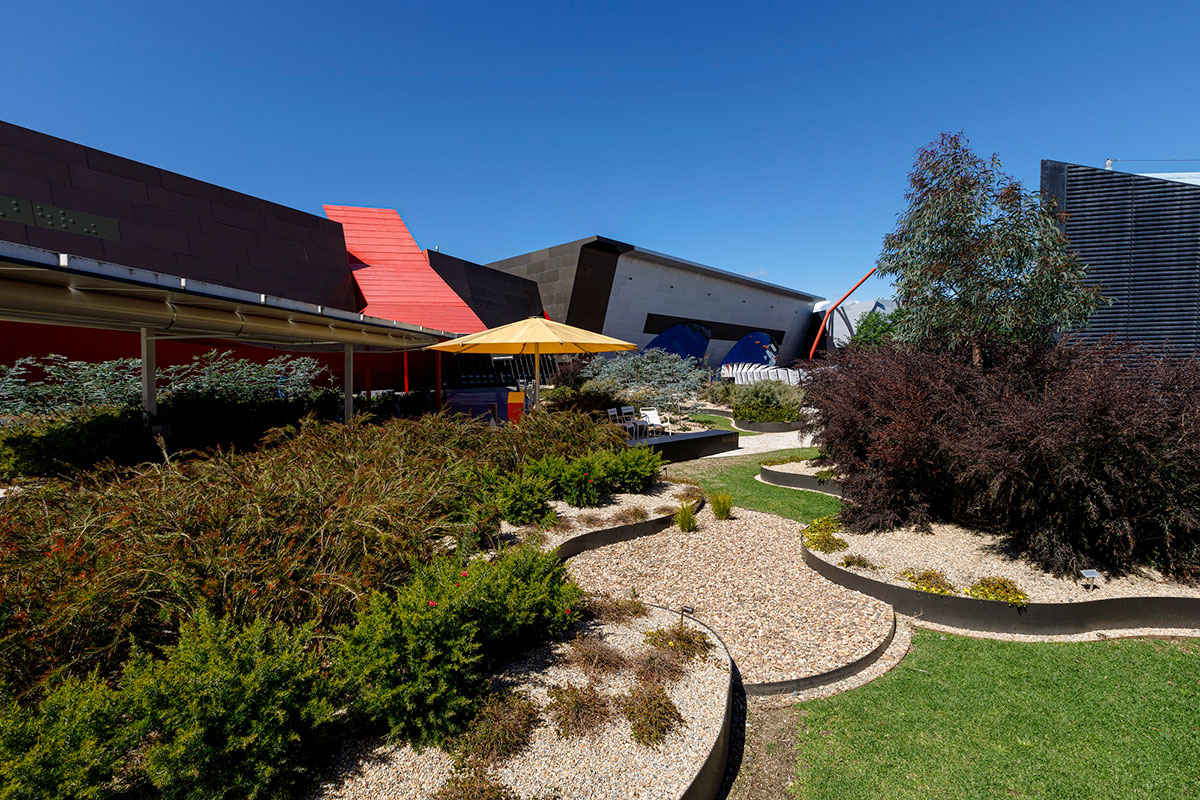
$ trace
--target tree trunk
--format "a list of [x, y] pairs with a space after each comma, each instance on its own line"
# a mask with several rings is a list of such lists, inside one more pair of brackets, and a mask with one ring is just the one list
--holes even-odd
[[975, 367], [982, 370], [983, 364], [983, 353], [981, 345], [978, 341], [972, 341], [972, 362]]

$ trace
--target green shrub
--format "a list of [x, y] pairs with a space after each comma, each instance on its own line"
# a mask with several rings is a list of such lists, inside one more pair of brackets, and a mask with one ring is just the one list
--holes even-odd
[[568, 460], [562, 456], [548, 456], [543, 458], [525, 462], [522, 466], [522, 471], [526, 476], [542, 480], [548, 485], [553, 499], [562, 499], [563, 488], [561, 484], [562, 477], [568, 466]]
[[143, 422], [142, 412], [138, 409], [111, 407], [93, 407], [51, 416], [26, 418], [17, 424], [0, 428], [0, 478], [61, 475], [88, 469], [105, 460], [112, 460], [120, 464], [130, 464], [153, 459], [158, 452], [153, 436]]
[[735, 419], [751, 422], [795, 422], [799, 420], [804, 398], [804, 392], [796, 387], [777, 381], [760, 381], [754, 384], [738, 386], [734, 394], [732, 410]]
[[662, 743], [667, 734], [685, 722], [678, 708], [670, 698], [662, 684], [656, 682], [636, 683], [629, 693], [620, 699], [619, 704], [622, 712], [631, 725], [631, 738], [640, 745], [654, 747]]
[[483, 701], [475, 718], [455, 743], [456, 751], [466, 759], [489, 764], [499, 762], [516, 754], [527, 747], [531, 740], [533, 731], [540, 719], [540, 713], [536, 702], [527, 695], [519, 692], [501, 692], [490, 695]]
[[386, 725], [393, 736], [418, 744], [438, 743], [461, 731], [474, 715], [477, 700], [486, 685], [476, 618], [466, 610], [460, 598], [443, 591], [438, 601], [427, 596], [423, 582], [415, 581], [395, 598], [374, 593], [354, 626], [344, 630], [333, 661], [336, 679], [342, 695], [351, 698], [350, 713], [363, 722]]
[[736, 385], [732, 380], [718, 379], [714, 379], [708, 383], [704, 393], [705, 399], [712, 404], [720, 406], [726, 406], [730, 405], [736, 389]]
[[[567, 579], [566, 565], [554, 555], [530, 545], [505, 549], [491, 564], [481, 560], [471, 561], [463, 588], [467, 590], [466, 607], [476, 621], [484, 654], [493, 660], [509, 656], [514, 650], [545, 639], [563, 635], [581, 612], [582, 593], [577, 585]], [[424, 575], [435, 575], [435, 569], [427, 569]], [[441, 579], [443, 585], [451, 583], [448, 577]]]
[[918, 590], [941, 595], [954, 595], [956, 590], [952, 583], [946, 578], [945, 574], [938, 570], [928, 569], [918, 572], [911, 567], [900, 572], [900, 577], [912, 583]]
[[609, 463], [607, 470], [607, 480], [613, 491], [629, 493], [643, 493], [649, 490], [657, 480], [662, 466], [662, 459], [658, 452], [646, 446], [633, 446], [616, 452]]
[[835, 535], [840, 529], [840, 522], [836, 516], [826, 516], [812, 521], [802, 532], [802, 538], [805, 545], [808, 549], [824, 553], [831, 553], [849, 548], [847, 541]]
[[692, 501], [683, 501], [675, 512], [674, 517], [674, 521], [676, 525], [681, 532], [692, 532], [697, 530], [698, 526], [696, 518], [695, 503]]
[[964, 592], [969, 596], [977, 599], [1004, 602], [1019, 608], [1027, 607], [1029, 600], [1028, 596], [1015, 581], [1007, 578], [992, 576], [985, 576], [974, 583]]
[[584, 383], [581, 392], [593, 384], [609, 391], [617, 390], [623, 405], [650, 406], [678, 410], [684, 406], [692, 405], [703, 389], [710, 372], [693, 357], [685, 357], [656, 348], [641, 351], [620, 353], [615, 356], [592, 359], [583, 373], [598, 380]]
[[721, 520], [727, 520], [731, 518], [731, 513], [733, 505], [733, 495], [727, 492], [717, 492], [712, 494], [709, 498], [715, 518]]
[[552, 513], [548, 503], [552, 495], [549, 484], [543, 479], [525, 474], [518, 474], [501, 486], [497, 498], [500, 513], [505, 520], [516, 525], [534, 525], [547, 524]]
[[313, 773], [310, 753], [333, 716], [332, 688], [311, 648], [311, 626], [293, 630], [259, 621], [241, 629], [203, 613], [181, 628], [178, 644], [165, 650], [163, 661], [140, 655], [130, 663], [121, 685], [134, 726], [146, 732], [135, 769], [166, 798], [291, 798]]
[[6, 800], [96, 800], [113, 797], [140, 784], [126, 769], [127, 755], [137, 745], [142, 735], [136, 726], [128, 725], [122, 695], [93, 677], [83, 679], [70, 678], [49, 691], [38, 707], [25, 707], [11, 700], [0, 701], [0, 796]]
[[613, 461], [609, 453], [597, 453], [573, 460], [563, 473], [560, 481], [564, 500], [572, 506], [581, 507], [594, 507], [599, 505], [609, 490], [609, 470]]

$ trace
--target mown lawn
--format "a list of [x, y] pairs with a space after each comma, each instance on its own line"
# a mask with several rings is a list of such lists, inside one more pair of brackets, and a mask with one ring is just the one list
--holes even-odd
[[1119, 640], [1088, 643], [1033, 643], [986, 641], [917, 630], [910, 654], [891, 672], [861, 689], [798, 705], [795, 796], [804, 800], [870, 798], [1050, 798], [1054, 800], [1144, 798], [1195, 798], [1200, 795], [1200, 641]]
[[728, 431], [737, 431], [740, 436], [755, 436], [759, 433], [741, 431], [733, 427], [731, 419], [717, 415], [703, 414], [694, 414], [689, 416], [689, 420], [704, 425], [709, 428], [715, 428]]
[[840, 502], [838, 498], [823, 494], [768, 485], [756, 480], [760, 463], [765, 460], [775, 460], [792, 457], [811, 458], [817, 455], [817, 448], [797, 448], [785, 450], [724, 458], [702, 459], [671, 465], [667, 469], [667, 476], [681, 476], [697, 483], [708, 494], [724, 490], [732, 494], [736, 506], [775, 514], [807, 524], [814, 519], [840, 511]]

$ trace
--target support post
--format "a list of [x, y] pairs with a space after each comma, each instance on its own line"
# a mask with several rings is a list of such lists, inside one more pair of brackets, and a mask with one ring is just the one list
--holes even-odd
[[537, 410], [540, 393], [540, 361], [539, 344], [535, 342], [534, 347], [535, 368], [534, 371], [534, 388], [533, 409]]
[[157, 414], [156, 379], [156, 342], [150, 329], [140, 328], [141, 359], [142, 403], [144, 414], [149, 418]]
[[442, 353], [439, 351], [435, 351], [435, 372], [436, 394], [436, 406], [439, 411], [443, 408], [443, 387], [442, 364]]
[[354, 396], [354, 358], [353, 345], [349, 343], [344, 343], [344, 422], [348, 425], [352, 422], [354, 410], [353, 406]]
[[409, 385], [408, 352], [408, 351], [403, 351], [403, 381], [404, 391], [406, 394], [410, 392]]

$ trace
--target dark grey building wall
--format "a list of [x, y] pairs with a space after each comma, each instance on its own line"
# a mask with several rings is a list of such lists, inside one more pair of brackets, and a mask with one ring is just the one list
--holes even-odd
[[84, 257], [352, 311], [362, 308], [348, 264], [342, 227], [334, 221], [0, 121], [0, 239]]
[[594, 236], [490, 263], [488, 267], [513, 275], [535, 281], [540, 289], [542, 303], [547, 314], [554, 320], [596, 331], [602, 329], [618, 258], [621, 253], [633, 250], [632, 246], [601, 237]]
[[485, 325], [490, 328], [510, 323], [529, 317], [542, 315], [543, 307], [537, 282], [480, 265], [436, 251], [426, 251], [431, 267], [471, 308]]
[[1113, 335], [1125, 341], [1156, 347], [1167, 346], [1186, 352], [1200, 352], [1200, 186], [1043, 159], [1041, 166], [1041, 192], [1056, 199], [1058, 210], [1065, 213], [1065, 232], [1089, 270], [1089, 275], [1114, 302], [1093, 314], [1085, 333], [1094, 336]]

